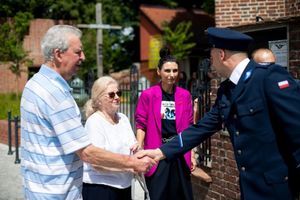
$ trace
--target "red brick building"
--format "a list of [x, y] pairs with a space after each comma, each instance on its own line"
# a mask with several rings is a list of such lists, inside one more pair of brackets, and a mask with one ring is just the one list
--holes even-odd
[[[28, 75], [37, 71], [43, 62], [43, 58], [40, 46], [40, 42], [43, 36], [50, 27], [57, 24], [63, 24], [63, 21], [58, 20], [42, 19], [35, 19], [31, 21], [28, 35], [25, 36], [23, 44], [24, 49], [29, 52], [29, 58], [33, 60], [33, 65], [28, 68], [22, 68], [23, 71], [19, 80], [18, 86], [17, 90], [21, 93], [28, 79]], [[0, 93], [12, 93], [16, 91], [15, 75], [9, 70], [10, 63], [0, 63]]]
[[[158, 62], [159, 56], [159, 50], [162, 44], [161, 43], [160, 38], [163, 32], [163, 23], [168, 22], [171, 27], [175, 27], [179, 22], [186, 21], [191, 21], [192, 23], [191, 30], [194, 34], [194, 42], [196, 42], [196, 47], [193, 49], [192, 54], [189, 59], [181, 62], [181, 69], [185, 71], [189, 75], [192, 70], [196, 71], [199, 61], [204, 53], [204, 51], [207, 47], [207, 42], [205, 38], [204, 30], [210, 26], [214, 26], [214, 18], [201, 10], [194, 9], [190, 10], [184, 9], [170, 9], [163, 7], [142, 5], [140, 8], [140, 59], [141, 73], [152, 83], [157, 83], [156, 68]], [[154, 61], [152, 66], [151, 61]]]
[[[16, 81], [16, 77], [9, 69], [12, 63], [4, 63], [0, 61], [0, 93], [15, 93], [16, 91], [20, 92], [23, 90], [24, 86], [27, 81], [27, 69], [23, 68], [22, 70], [24, 70], [21, 74], [21, 76], [18, 81], [18, 83]], [[18, 84], [18, 86], [16, 85]]]
[[[300, 63], [300, 43], [299, 39], [300, 35], [300, 0], [258, 0], [252, 1], [238, 0], [234, 1], [222, 0], [220, 1], [216, 1], [215, 6], [215, 21], [217, 27], [230, 27], [246, 33], [250, 35], [255, 39], [256, 43], [252, 48], [253, 49], [260, 47], [268, 47], [276, 51], [280, 63], [286, 63], [285, 66], [297, 79], [299, 77]], [[277, 49], [273, 49], [272, 44], [279, 44], [284, 46], [287, 50]]]

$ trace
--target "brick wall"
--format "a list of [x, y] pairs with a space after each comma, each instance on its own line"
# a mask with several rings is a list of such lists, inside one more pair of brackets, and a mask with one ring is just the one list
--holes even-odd
[[212, 164], [211, 168], [203, 168], [212, 178], [212, 182], [208, 183], [199, 179], [193, 178], [192, 180], [194, 199], [201, 200], [212, 200], [216, 199], [221, 200], [236, 200], [240, 199], [240, 196], [238, 180], [238, 171], [236, 167], [236, 163], [234, 158], [234, 154], [230, 140], [226, 133], [220, 132], [212, 136], [211, 140], [212, 152]]
[[43, 62], [43, 58], [40, 46], [41, 39], [49, 28], [57, 24], [63, 24], [62, 20], [42, 19], [35, 19], [31, 21], [29, 30], [29, 34], [25, 36], [23, 44], [24, 49], [29, 52], [29, 56], [33, 61], [33, 67], [39, 67]]
[[300, 79], [300, 22], [299, 20], [297, 21], [293, 21], [289, 23], [289, 69], [294, 78]]
[[[16, 91], [20, 92], [22, 91], [27, 80], [28, 75], [27, 72], [27, 68], [22, 68], [23, 71], [18, 79], [18, 84], [16, 80], [16, 76], [11, 72], [9, 68], [12, 63], [0, 63], [0, 93], [15, 93]], [[17, 83], [18, 85], [18, 87], [17, 88]]]
[[299, 15], [300, 11], [300, 1], [298, 0], [286, 0], [286, 16], [294, 16]]
[[[29, 34], [25, 36], [23, 44], [24, 49], [29, 52], [28, 56], [33, 62], [33, 67], [39, 67], [43, 62], [43, 58], [40, 46], [40, 42], [43, 36], [50, 27], [57, 24], [72, 24], [72, 21], [53, 20], [49, 19], [35, 19], [30, 22]], [[15, 76], [14, 74], [10, 72], [9, 67], [9, 63], [0, 63], [0, 93], [10, 93], [16, 91]], [[23, 67], [23, 71], [19, 80], [19, 85], [17, 90], [20, 92], [22, 91], [28, 78], [28, 69]]]
[[[256, 16], [260, 16], [266, 20], [272, 20], [286, 16], [286, 13], [289, 13], [289, 10], [286, 9], [286, 5], [284, 0], [215, 0], [215, 22], [217, 27], [228, 27], [254, 23], [256, 22]], [[296, 0], [289, 0], [290, 4], [291, 7]]]
[[239, 199], [240, 195], [239, 193], [238, 176], [238, 171], [237, 169], [231, 142], [228, 136], [220, 131], [219, 133], [214, 135], [212, 138], [212, 171], [211, 175], [213, 180], [213, 184], [211, 186], [211, 190], [210, 196], [214, 199]]
[[[204, 181], [193, 177], [192, 180], [194, 199], [201, 200], [216, 200], [214, 199], [223, 200], [236, 200], [240, 199], [240, 194], [238, 178], [238, 172], [231, 142], [227, 132], [220, 131], [213, 135], [211, 139], [211, 156], [212, 161], [211, 164], [211, 168], [201, 167], [211, 178], [213, 182], [209, 183]], [[211, 80], [211, 99], [213, 104], [216, 98], [217, 89], [221, 81], [214, 70], [212, 74], [215, 78]]]

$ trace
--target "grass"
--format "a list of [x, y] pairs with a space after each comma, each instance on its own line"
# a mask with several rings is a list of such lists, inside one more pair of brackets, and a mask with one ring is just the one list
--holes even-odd
[[15, 94], [0, 94], [0, 120], [7, 119], [7, 115], [8, 111], [11, 111], [11, 115], [12, 117], [16, 116], [20, 116], [20, 102], [21, 94], [18, 95], [18, 99]]

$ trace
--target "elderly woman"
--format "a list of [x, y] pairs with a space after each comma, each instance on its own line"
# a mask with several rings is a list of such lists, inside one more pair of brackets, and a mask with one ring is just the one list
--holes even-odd
[[[91, 99], [85, 104], [85, 109], [87, 120], [85, 126], [85, 128], [90, 138], [90, 140], [94, 145], [115, 153], [125, 154], [128, 155], [136, 149], [136, 140], [129, 121], [125, 115], [117, 112], [120, 105], [120, 100], [121, 92], [118, 88], [118, 83], [111, 77], [105, 76], [96, 80], [92, 88]], [[107, 200], [131, 200], [131, 182], [134, 175], [129, 171], [121, 171], [117, 169], [110, 168], [106, 168], [99, 166], [92, 166], [87, 163], [84, 163], [83, 188], [83, 200], [90, 200], [96, 199]]]

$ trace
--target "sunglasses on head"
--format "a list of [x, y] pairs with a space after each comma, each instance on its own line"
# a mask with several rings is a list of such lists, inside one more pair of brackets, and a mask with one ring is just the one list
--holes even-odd
[[121, 97], [122, 93], [121, 91], [116, 91], [118, 92], [109, 92], [108, 94], [109, 98], [115, 98], [115, 95], [118, 95], [116, 96]]

